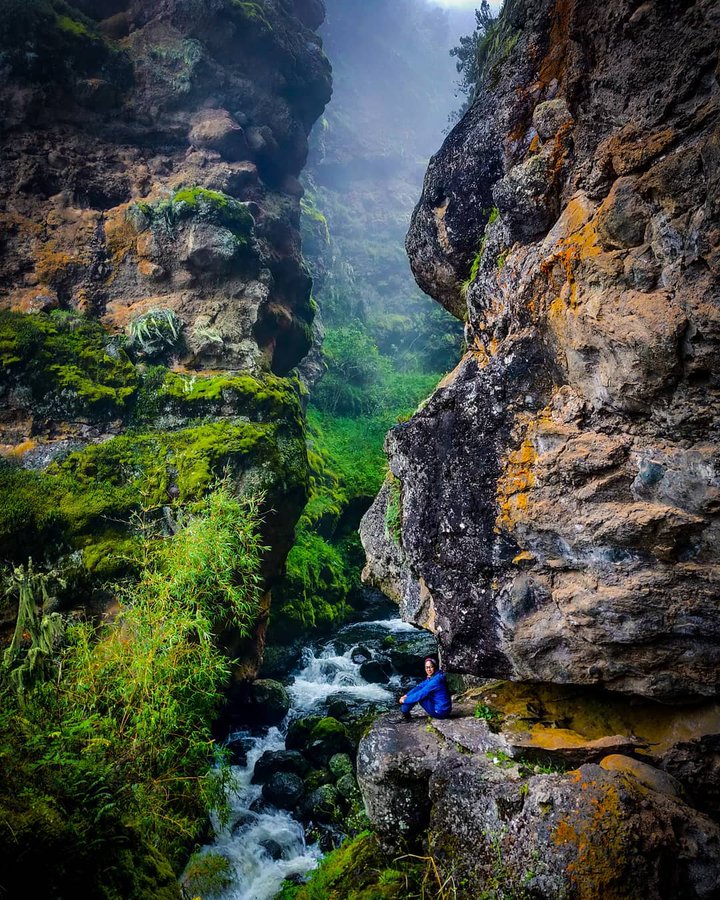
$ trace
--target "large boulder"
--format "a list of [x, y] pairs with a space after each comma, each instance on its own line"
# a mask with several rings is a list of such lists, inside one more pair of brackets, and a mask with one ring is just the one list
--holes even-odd
[[[668, 700], [719, 693], [720, 621], [717, 604], [720, 551], [720, 386], [714, 373], [720, 339], [718, 315], [720, 142], [716, 67], [720, 25], [715, 4], [607, 3], [601, 9], [573, 2], [514, 0], [506, 4], [493, 35], [477, 99], [432, 159], [406, 243], [418, 284], [466, 323], [467, 355], [419, 412], [390, 431], [386, 445], [397, 497], [386, 483], [360, 527], [368, 559], [364, 577], [399, 602], [403, 617], [436, 633], [445, 666], [469, 675], [588, 685]], [[400, 506], [400, 526], [390, 535], [386, 522], [389, 502]]]
[[462, 887], [460, 897], [484, 896], [491, 891], [512, 894], [520, 886], [538, 900], [572, 897], [714, 898], [720, 873], [720, 828], [711, 818], [686, 803], [677, 780], [644, 762], [616, 754], [564, 774], [533, 774], [533, 768], [514, 760], [490, 743], [495, 739], [482, 721], [468, 722], [468, 733], [455, 729], [453, 740], [417, 720], [406, 724], [389, 715], [378, 721], [361, 743], [358, 756], [358, 776], [368, 816], [386, 852], [396, 855], [409, 850], [433, 856], [442, 880], [451, 878]]

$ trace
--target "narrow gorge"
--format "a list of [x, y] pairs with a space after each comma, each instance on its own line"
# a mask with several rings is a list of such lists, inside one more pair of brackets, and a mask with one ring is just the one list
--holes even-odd
[[[707, 0], [507, 0], [503, 3], [415, 0], [5, 0], [0, 11], [0, 625], [0, 897], [208, 900], [608, 900], [720, 898], [720, 482], [718, 348], [720, 332], [720, 4]], [[436, 654], [454, 695], [450, 717], [401, 716], [398, 702]]]

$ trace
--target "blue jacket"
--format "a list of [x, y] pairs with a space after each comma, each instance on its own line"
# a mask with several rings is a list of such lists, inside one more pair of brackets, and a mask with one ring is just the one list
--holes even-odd
[[427, 698], [431, 698], [436, 714], [443, 715], [451, 711], [451, 698], [444, 672], [438, 671], [432, 677], [427, 678], [409, 691], [406, 696], [405, 705], [417, 703]]

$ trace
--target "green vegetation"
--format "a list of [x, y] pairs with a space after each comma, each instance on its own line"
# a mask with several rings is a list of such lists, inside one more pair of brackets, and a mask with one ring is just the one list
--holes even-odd
[[475, 718], [481, 719], [487, 722], [492, 731], [497, 731], [502, 722], [502, 715], [498, 710], [483, 703], [478, 703], [476, 706], [473, 714]]
[[158, 85], [164, 83], [168, 93], [168, 99], [175, 100], [185, 94], [189, 93], [193, 86], [197, 70], [205, 58], [204, 46], [194, 38], [174, 39], [165, 34], [162, 43], [146, 46], [147, 62], [152, 70], [153, 78]]
[[225, 891], [233, 884], [235, 877], [231, 864], [227, 858], [216, 852], [206, 851], [197, 851], [191, 858], [183, 874], [182, 883], [185, 893], [192, 897], [201, 897], [205, 900], [209, 900]]
[[385, 515], [385, 527], [387, 533], [398, 546], [401, 542], [402, 528], [402, 483], [390, 472], [387, 479], [389, 494]]
[[0, 310], [0, 384], [10, 388], [18, 384], [26, 394], [34, 415], [39, 417], [68, 418], [86, 417], [93, 418], [122, 416], [137, 392], [138, 379], [135, 369], [124, 351], [115, 344], [100, 324], [77, 314], [57, 310], [47, 314], [24, 315]]
[[337, 416], [310, 406], [307, 416], [308, 454], [310, 466], [310, 499], [296, 530], [296, 541], [287, 559], [285, 576], [274, 591], [271, 636], [274, 641], [298, 635], [298, 627], [326, 629], [341, 621], [348, 615], [355, 591], [359, 586], [364, 557], [357, 532], [360, 518], [372, 501], [382, 485], [386, 464], [382, 448], [386, 433], [396, 423], [396, 419], [412, 412], [419, 401], [431, 391], [440, 376], [396, 372], [392, 384], [386, 384], [388, 407], [366, 417]]
[[307, 884], [297, 886], [286, 883], [277, 900], [401, 900], [405, 898], [425, 896], [429, 899], [435, 895], [433, 891], [424, 892], [425, 868], [417, 858], [406, 857], [394, 861], [388, 860], [379, 849], [375, 835], [367, 831], [348, 841], [339, 848], [326, 856], [311, 876]]
[[[488, 213], [488, 217], [480, 244], [472, 263], [469, 277], [461, 284], [461, 292], [463, 297], [467, 298], [468, 291], [477, 278], [485, 251], [487, 245], [488, 235], [488, 230], [499, 217], [499, 211], [497, 207], [493, 207]], [[501, 267], [498, 262], [498, 267], [503, 268]]]
[[[11, 675], [39, 649], [39, 643], [26, 643], [7, 658], [0, 680], [0, 764], [5, 775], [0, 792], [0, 859], [5, 887], [21, 882], [26, 891], [42, 896], [178, 897], [171, 866], [179, 867], [189, 846], [202, 835], [209, 808], [223, 810], [225, 769], [215, 750], [210, 731], [231, 666], [213, 639], [228, 624], [247, 634], [257, 613], [259, 596], [258, 500], [234, 498], [222, 484], [197, 505], [173, 538], [143, 543], [144, 562], [139, 583], [123, 593], [114, 623], [101, 627], [77, 620], [68, 624], [62, 646], [53, 656], [45, 679], [18, 694]], [[35, 590], [36, 617], [44, 597]]]
[[136, 357], [151, 359], [175, 349], [178, 345], [181, 337], [182, 323], [171, 309], [153, 309], [132, 320], [129, 327], [128, 348]]
[[231, 9], [237, 14], [246, 22], [259, 26], [263, 30], [268, 31], [272, 31], [272, 27], [265, 14], [264, 8], [258, 3], [251, 0], [230, 0]]
[[151, 510], [197, 500], [226, 467], [235, 475], [253, 472], [253, 484], [259, 489], [293, 491], [304, 491], [307, 469], [299, 432], [293, 440], [280, 435], [283, 425], [221, 420], [170, 432], [126, 433], [100, 444], [89, 445], [58, 460], [41, 473], [0, 464], [0, 489], [5, 500], [0, 508], [0, 542], [6, 559], [21, 562], [29, 551], [56, 556], [70, 550], [82, 549], [84, 565], [99, 578], [113, 577], [137, 565], [137, 538], [132, 527], [132, 517], [142, 509]]
[[128, 61], [104, 40], [95, 22], [83, 15], [78, 9], [62, 0], [3, 0], [0, 22], [0, 52], [4, 64], [14, 76], [34, 82], [70, 84], [76, 75], [86, 76], [95, 73], [102, 67], [112, 67], [115, 82], [121, 86], [128, 80]]
[[254, 228], [254, 220], [246, 205], [221, 192], [194, 186], [177, 190], [170, 198], [149, 203], [139, 202], [130, 205], [127, 215], [129, 220], [138, 233], [147, 229], [172, 235], [180, 224], [188, 220], [197, 220], [224, 227], [231, 231], [239, 247], [248, 247]]

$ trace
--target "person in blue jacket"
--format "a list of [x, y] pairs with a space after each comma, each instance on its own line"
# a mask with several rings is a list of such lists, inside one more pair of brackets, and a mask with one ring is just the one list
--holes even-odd
[[403, 717], [409, 720], [411, 707], [418, 702], [428, 715], [434, 718], [447, 718], [453, 708], [445, 675], [439, 668], [436, 659], [427, 656], [424, 661], [426, 676], [425, 680], [413, 688], [406, 694], [399, 698], [399, 702], [402, 706]]

